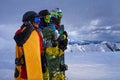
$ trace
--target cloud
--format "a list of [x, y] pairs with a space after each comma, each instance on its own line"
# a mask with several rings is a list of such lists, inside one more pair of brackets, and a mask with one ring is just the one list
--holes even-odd
[[76, 36], [74, 37], [78, 36], [78, 32], [77, 31], [73, 31], [68, 33], [70, 36]]
[[[0, 30], [1, 34], [0, 35], [0, 39], [1, 43], [0, 48], [1, 53], [7, 53], [9, 50], [9, 52], [14, 52], [15, 50], [14, 51], [15, 47], [15, 43], [13, 38], [16, 31], [20, 26], [19, 24], [11, 24], [7, 25], [9, 24], [5, 25], [7, 24], [4, 24], [0, 25]], [[11, 53], [11, 54], [12, 54], [13, 53]]]
[[[63, 12], [62, 24], [66, 25], [65, 26], [65, 28], [68, 32], [70, 37], [75, 38], [79, 40], [83, 40], [87, 39], [94, 40], [98, 39], [99, 40], [109, 40], [114, 41], [117, 37], [117, 41], [119, 41], [120, 39], [118, 38], [120, 27], [119, 21], [120, 23], [120, 8], [119, 10], [120, 4], [119, 6], [120, 1], [118, 0], [103, 0], [105, 1], [99, 0], [91, 0], [93, 1], [85, 0], [74, 0], [76, 1], [71, 0], [67, 1], [63, 0], [55, 1], [41, 0], [43, 1], [38, 0], [34, 1], [24, 0], [17, 1], [15, 0], [11, 1], [5, 0], [0, 2], [0, 7], [1, 13], [0, 18], [1, 16], [0, 23], [1, 24], [20, 24], [22, 21], [22, 17], [25, 12], [29, 10], [33, 10], [37, 12], [38, 12], [43, 9], [46, 9], [51, 10], [57, 7], [61, 8]], [[3, 37], [4, 37], [2, 34], [0, 35]], [[5, 33], [4, 33], [5, 35], [7, 34]], [[3, 31], [2, 32], [3, 34]]]
[[119, 22], [118, 24], [106, 25], [105, 23], [103, 26], [103, 23], [104, 19], [102, 18], [96, 18], [98, 19], [94, 19], [85, 24], [78, 27], [77, 25], [77, 27], [74, 25], [68, 25], [69, 27], [67, 28], [71, 27], [72, 28], [68, 29], [70, 37], [73, 36], [75, 36], [72, 38], [75, 38], [77, 40], [103, 40], [104, 42], [104, 40], [108, 41], [112, 41], [115, 42], [113, 41], [118, 42], [120, 39], [119, 37], [120, 31], [119, 32], [120, 28], [119, 26], [120, 26]]
[[9, 41], [12, 37], [13, 38], [15, 31], [19, 28], [20, 28], [21, 25], [17, 24], [1, 24], [0, 27], [0, 33], [1, 31], [0, 37], [4, 38], [5, 39], [9, 39]]

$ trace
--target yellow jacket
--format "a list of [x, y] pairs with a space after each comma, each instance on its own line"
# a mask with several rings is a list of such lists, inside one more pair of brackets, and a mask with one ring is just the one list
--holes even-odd
[[[34, 29], [35, 30], [31, 30], [31, 32], [29, 36], [22, 46], [20, 46], [16, 45], [16, 61], [15, 59], [16, 64], [15, 69], [16, 67], [15, 72], [15, 80], [43, 80], [42, 72], [41, 59], [41, 53], [40, 44], [42, 44], [40, 40], [40, 38], [37, 31]], [[22, 31], [14, 36], [16, 36], [25, 31], [23, 30], [24, 31], [20, 30]], [[20, 59], [19, 58], [23, 55], [24, 55], [23, 59], [18, 60]], [[18, 41], [20, 39], [18, 35], [17, 39], [18, 37]], [[21, 64], [22, 62], [23, 64], [22, 66]], [[20, 63], [20, 66], [19, 64]]]

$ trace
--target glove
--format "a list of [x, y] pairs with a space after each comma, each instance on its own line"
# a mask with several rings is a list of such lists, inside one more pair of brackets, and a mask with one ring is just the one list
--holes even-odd
[[16, 79], [19, 75], [19, 72], [17, 68], [15, 68], [14, 78], [15, 77]]
[[68, 66], [65, 64], [61, 65], [60, 63], [60, 71], [64, 71], [68, 70]]

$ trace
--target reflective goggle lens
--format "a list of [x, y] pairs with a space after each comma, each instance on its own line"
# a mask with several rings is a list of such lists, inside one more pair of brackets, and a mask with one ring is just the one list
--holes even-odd
[[45, 18], [48, 19], [50, 18], [50, 15], [46, 15]]
[[46, 15], [44, 19], [46, 23], [50, 23], [50, 17], [51, 19], [50, 15]]
[[62, 12], [58, 12], [58, 16], [61, 17], [62, 17]]
[[35, 17], [34, 20], [35, 23], [39, 23], [40, 22], [40, 18], [39, 17]]

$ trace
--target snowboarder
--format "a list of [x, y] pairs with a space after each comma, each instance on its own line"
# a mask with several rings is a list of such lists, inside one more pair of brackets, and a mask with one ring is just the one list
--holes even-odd
[[[67, 48], [68, 39], [66, 38], [68, 37], [67, 33], [64, 29], [64, 25], [59, 24], [61, 23], [61, 19], [63, 15], [62, 14], [62, 10], [58, 8], [56, 8], [56, 9], [51, 11], [51, 21], [55, 26], [58, 31], [59, 35], [58, 40], [57, 38], [58, 44], [59, 49], [60, 49], [64, 52]], [[64, 58], [64, 53], [61, 57], [60, 69], [63, 73], [64, 71], [64, 76], [65, 74], [65, 69], [66, 71], [68, 67], [67, 66], [65, 63]]]
[[50, 14], [48, 10], [46, 8], [45, 10], [41, 10], [39, 13], [40, 19], [41, 19], [41, 23], [39, 25], [39, 32], [43, 34], [43, 50], [41, 58], [42, 62], [42, 66], [43, 78], [45, 80], [49, 80], [50, 76], [49, 78], [48, 64], [46, 55], [46, 51], [45, 53], [47, 47], [50, 46], [52, 46], [52, 42], [54, 39], [55, 31], [54, 33], [55, 27], [50, 25]]
[[14, 39], [16, 43], [16, 50], [15, 67], [15, 75], [14, 73], [15, 80], [43, 80], [42, 69], [41, 63], [41, 59], [40, 55], [41, 57], [42, 47], [42, 37], [40, 33], [38, 32], [38, 28], [40, 21], [40, 19], [37, 13], [33, 11], [27, 11], [23, 16], [22, 22], [23, 20], [23, 25], [21, 27], [15, 34]]
[[61, 56], [63, 54], [62, 49], [61, 51], [58, 47], [57, 38], [57, 34], [56, 30], [57, 31], [54, 25], [52, 24], [54, 23], [50, 23], [51, 18], [50, 15], [49, 11], [47, 10], [41, 10], [39, 13], [41, 20], [41, 22], [39, 26], [39, 31], [43, 33], [43, 49], [42, 58], [42, 62], [43, 76], [44, 80], [49, 80], [47, 79], [54, 80], [58, 80], [64, 77], [64, 76], [59, 74], [60, 77], [59, 78], [55, 78], [55, 74], [57, 74], [59, 70], [60, 65], [58, 64], [57, 64], [59, 60], [59, 57], [57, 56]]
[[[64, 29], [64, 25], [59, 24], [61, 23], [62, 14], [62, 10], [58, 8], [56, 9], [51, 11], [51, 21], [55, 26], [58, 31], [58, 32], [60, 36], [59, 35], [58, 41], [60, 42], [59, 45], [59, 49], [60, 47], [63, 51], [67, 49], [67, 45], [68, 41], [67, 37], [68, 37], [67, 33]], [[61, 43], [60, 41], [64, 36], [64, 38]], [[62, 43], [63, 41], [64, 39], [64, 43]]]

